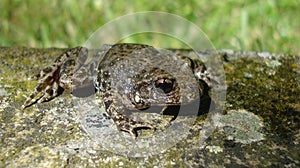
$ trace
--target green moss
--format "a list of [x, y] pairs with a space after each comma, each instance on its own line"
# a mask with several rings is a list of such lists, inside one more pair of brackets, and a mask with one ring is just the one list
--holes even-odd
[[[274, 67], [268, 65], [258, 60], [248, 59], [241, 59], [226, 65], [231, 70], [227, 72], [226, 76], [229, 87], [227, 91], [227, 101], [228, 109], [244, 108], [262, 117], [268, 126], [268, 129], [274, 133], [283, 136], [287, 136], [292, 131], [300, 127], [299, 119], [300, 119], [299, 113], [294, 106], [299, 103], [300, 91], [297, 81], [297, 75], [299, 75], [295, 70], [297, 67], [293, 64], [296, 57], [289, 56], [276, 61], [282, 64]], [[252, 74], [252, 78], [245, 76], [245, 72]], [[234, 65], [234, 69], [230, 68]], [[269, 74], [271, 70], [273, 73]]]

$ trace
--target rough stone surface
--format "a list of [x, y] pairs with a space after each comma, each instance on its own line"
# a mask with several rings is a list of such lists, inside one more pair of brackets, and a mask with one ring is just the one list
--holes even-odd
[[206, 51], [207, 54], [223, 57], [226, 76], [227, 91], [226, 106], [223, 114], [214, 115], [212, 119], [216, 119], [216, 128], [209, 137], [199, 143], [199, 137], [204, 136], [198, 132], [204, 128], [201, 115], [190, 131], [188, 137], [167, 150], [155, 155], [144, 158], [130, 158], [113, 153], [91, 139], [81, 127], [77, 119], [71, 94], [66, 93], [52, 101], [33, 106], [25, 110], [20, 109], [22, 104], [37, 82], [31, 78], [41, 69], [51, 64], [64, 49], [43, 49], [7, 48], [1, 47], [0, 52], [0, 160], [0, 167], [143, 167], [278, 167], [300, 167], [300, 119], [300, 57], [290, 55], [250, 52], [239, 52], [228, 50]]

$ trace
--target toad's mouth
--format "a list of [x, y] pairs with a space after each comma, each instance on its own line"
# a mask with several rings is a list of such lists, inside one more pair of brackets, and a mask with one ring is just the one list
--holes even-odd
[[196, 99], [191, 102], [184, 104], [179, 104], [181, 103], [175, 104], [176, 103], [163, 104], [155, 103], [143, 108], [137, 109], [139, 108], [133, 109], [126, 109], [124, 113], [128, 115], [134, 112], [151, 113], [155, 113], [165, 115], [170, 115], [175, 117], [180, 116], [197, 116], [208, 113], [210, 109], [211, 110], [215, 108], [215, 104], [207, 94], [199, 99]]

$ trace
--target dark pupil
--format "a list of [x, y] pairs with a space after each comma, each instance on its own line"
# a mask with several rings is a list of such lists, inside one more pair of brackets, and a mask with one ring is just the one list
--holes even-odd
[[172, 91], [173, 87], [173, 81], [166, 79], [159, 79], [158, 81], [157, 79], [155, 86], [160, 89], [163, 90], [164, 93], [168, 93]]

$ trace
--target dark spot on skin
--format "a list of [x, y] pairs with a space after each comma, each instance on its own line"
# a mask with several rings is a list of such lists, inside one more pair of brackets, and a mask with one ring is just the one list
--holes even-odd
[[104, 102], [105, 106], [105, 109], [108, 109], [112, 103], [112, 100], [108, 100]]
[[110, 119], [112, 118], [105, 113], [103, 113], [103, 117], [106, 119]]

